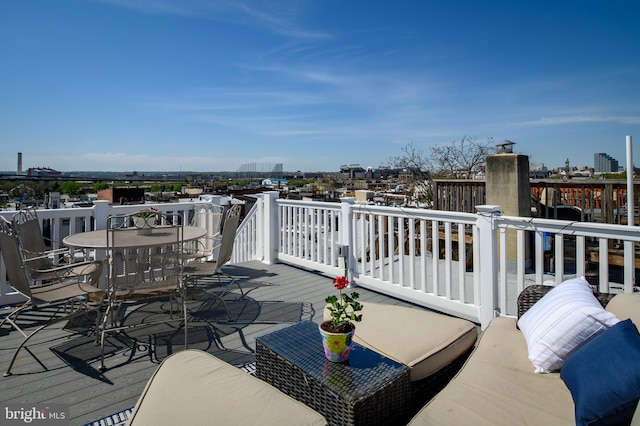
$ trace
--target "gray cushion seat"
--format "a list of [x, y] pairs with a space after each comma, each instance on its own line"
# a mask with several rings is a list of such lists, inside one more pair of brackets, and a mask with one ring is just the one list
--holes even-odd
[[326, 420], [317, 412], [286, 395], [270, 385], [207, 353], [199, 350], [185, 350], [170, 356], [163, 361], [149, 381], [135, 406], [127, 424], [132, 425], [209, 425], [213, 424], [230, 425], [326, 425]]
[[[385, 356], [409, 367], [411, 381], [417, 381], [429, 376], [446, 366], [466, 352], [474, 345], [478, 334], [476, 326], [470, 321], [420, 309], [370, 302], [363, 302], [362, 321], [357, 323], [354, 341]], [[330, 318], [328, 310], [324, 310], [325, 321]]]

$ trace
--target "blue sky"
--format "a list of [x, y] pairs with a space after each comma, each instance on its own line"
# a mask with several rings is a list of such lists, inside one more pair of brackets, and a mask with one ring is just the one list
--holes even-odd
[[567, 157], [573, 165], [592, 165], [594, 152], [606, 152], [625, 165], [625, 135], [635, 136], [634, 165], [640, 165], [640, 4], [637, 0], [596, 1], [446, 0], [431, 1], [327, 0], [2, 0], [0, 6], [0, 170], [16, 170], [17, 151], [23, 152], [23, 167], [49, 167], [63, 171], [82, 170], [119, 171], [234, 171], [244, 163], [283, 163], [286, 171], [336, 171], [342, 163], [376, 167], [399, 155], [409, 142], [427, 155], [432, 146], [459, 141], [464, 137], [516, 141], [515, 151], [529, 155], [531, 163], [559, 167]]

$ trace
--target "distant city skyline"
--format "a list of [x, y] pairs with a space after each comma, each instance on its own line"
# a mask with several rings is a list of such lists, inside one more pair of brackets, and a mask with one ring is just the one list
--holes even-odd
[[24, 152], [24, 167], [48, 167], [61, 171], [233, 171], [245, 164], [283, 164], [284, 171], [333, 171], [343, 164], [357, 163], [376, 168], [398, 155], [409, 142], [428, 156], [430, 149], [469, 137], [499, 143], [506, 139], [516, 142], [515, 152], [528, 155], [531, 163], [557, 169], [568, 157], [571, 165], [593, 167], [593, 153], [605, 152], [625, 165], [625, 136], [635, 136], [634, 164], [640, 164], [640, 35], [640, 2], [629, 0], [606, 2], [600, 0], [523, 2], [515, 0], [434, 2], [401, 0], [390, 2], [320, 0], [272, 2], [264, 0], [6, 0], [0, 3], [0, 170], [16, 170], [16, 152]]
[[[283, 173], [294, 173], [298, 171], [310, 173], [317, 172], [337, 172], [346, 165], [341, 165], [335, 170], [292, 170], [286, 169], [282, 163], [275, 164], [271, 163], [246, 163], [234, 170], [204, 170], [200, 171], [192, 170], [134, 170], [116, 171], [113, 173], [123, 173], [127, 174], [136, 173], [153, 173], [168, 172], [177, 173], [181, 172], [190, 173], [206, 172], [213, 173], [232, 173], [249, 174], [253, 172], [263, 175], [273, 175], [275, 178]], [[573, 164], [567, 157], [562, 165], [552, 166], [544, 164], [530, 163], [530, 169], [533, 171], [543, 167], [548, 170], [564, 170], [567, 166], [580, 169], [585, 168], [592, 169], [594, 173], [609, 172], [616, 172], [619, 168], [623, 170], [626, 168], [626, 161], [623, 165], [615, 158], [603, 152], [593, 153], [593, 159], [591, 164]], [[0, 170], [3, 172], [22, 174], [27, 174], [28, 169], [41, 170], [45, 170], [49, 169], [55, 172], [85, 172], [108, 173], [110, 171], [100, 170], [80, 170], [82, 169], [62, 171], [44, 166], [32, 167], [24, 167], [22, 153], [16, 153], [16, 168], [12, 170]], [[375, 170], [379, 170], [383, 167], [389, 167], [385, 164], [378, 167], [364, 166], [359, 163], [351, 163], [348, 167], [360, 167], [365, 170], [371, 168]]]

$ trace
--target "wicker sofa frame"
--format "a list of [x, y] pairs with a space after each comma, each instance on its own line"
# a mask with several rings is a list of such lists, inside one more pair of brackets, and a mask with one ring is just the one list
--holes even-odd
[[[525, 288], [519, 295], [517, 299], [517, 313], [518, 319], [539, 300], [552, 289], [555, 287], [547, 285], [532, 285]], [[604, 307], [606, 307], [608, 303], [615, 295], [610, 293], [601, 293], [594, 291], [594, 295], [602, 305]]]

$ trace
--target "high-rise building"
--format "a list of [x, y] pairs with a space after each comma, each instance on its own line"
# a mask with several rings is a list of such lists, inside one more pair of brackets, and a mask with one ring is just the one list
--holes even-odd
[[618, 172], [618, 161], [613, 158], [605, 153], [594, 153], [594, 172], [597, 173]]

